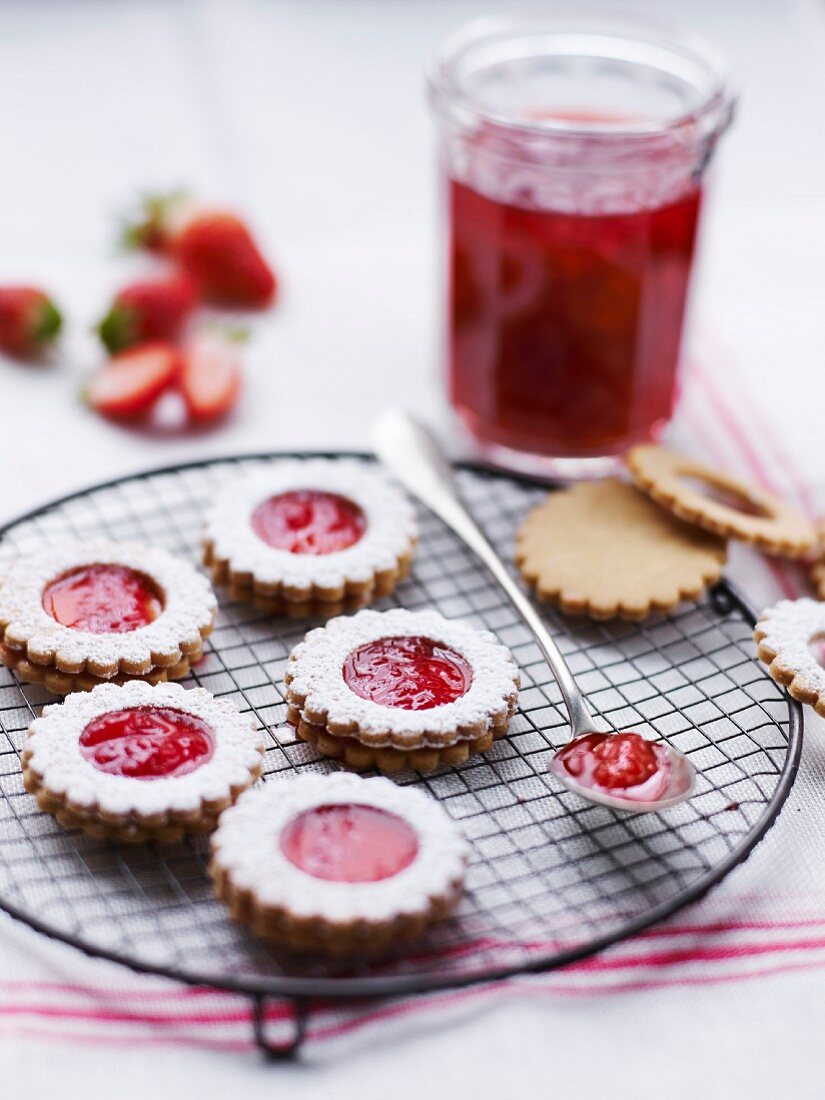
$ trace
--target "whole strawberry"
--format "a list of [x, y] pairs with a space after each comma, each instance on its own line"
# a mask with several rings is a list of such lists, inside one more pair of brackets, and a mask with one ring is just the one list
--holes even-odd
[[0, 350], [19, 358], [32, 358], [43, 354], [54, 342], [62, 326], [62, 316], [51, 298], [43, 291], [35, 287], [20, 286], [16, 287], [0, 287]]
[[181, 273], [160, 279], [136, 281], [119, 291], [107, 313], [100, 322], [97, 330], [108, 351], [113, 354], [137, 344], [153, 341], [177, 341], [197, 303], [198, 293], [195, 284], [187, 275]]
[[250, 309], [267, 307], [274, 301], [277, 290], [277, 280], [245, 222], [234, 213], [222, 209], [199, 207], [177, 193], [166, 199], [150, 198], [145, 201], [141, 218], [127, 230], [126, 239], [130, 243], [174, 258], [197, 285], [204, 301], [215, 305]]

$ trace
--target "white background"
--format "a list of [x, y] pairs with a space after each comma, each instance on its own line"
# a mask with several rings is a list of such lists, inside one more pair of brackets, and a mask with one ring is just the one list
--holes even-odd
[[[437, 420], [442, 418], [438, 372], [437, 199], [432, 130], [425, 106], [422, 69], [434, 42], [470, 15], [499, 8], [500, 3], [454, 0], [7, 0], [0, 2], [0, 279], [45, 281], [65, 305], [72, 321], [65, 358], [48, 370], [0, 363], [0, 520], [73, 488], [124, 472], [217, 453], [303, 447], [368, 446], [366, 424], [376, 409], [398, 400]], [[148, 1097], [197, 1095], [380, 1096], [513, 1096], [788, 1095], [794, 1066], [822, 1061], [815, 1020], [823, 1005], [812, 991], [776, 982], [773, 994], [754, 999], [742, 987], [718, 988], [683, 1012], [679, 996], [595, 1005], [587, 1000], [550, 1005], [513, 1000], [438, 1032], [419, 1022], [411, 1034], [321, 1069], [265, 1069], [250, 1058], [198, 1056], [197, 1079], [179, 1052], [121, 1053], [123, 1080]], [[726, 348], [744, 372], [749, 392], [779, 427], [788, 448], [819, 477], [825, 388], [825, 17], [811, 0], [677, 0], [621, 5], [646, 10], [707, 34], [729, 55], [744, 97], [737, 123], [719, 153], [696, 303], [695, 326]], [[77, 392], [98, 354], [87, 328], [131, 266], [110, 252], [116, 214], [138, 188], [182, 183], [211, 198], [225, 198], [249, 213], [283, 275], [283, 301], [261, 324], [250, 350], [246, 398], [233, 421], [214, 434], [178, 437], [150, 436], [108, 424], [82, 408]], [[4, 1070], [4, 1096], [61, 1094], [51, 1060], [21, 1049]], [[109, 1061], [78, 1047], [68, 1095], [116, 1097]], [[798, 1004], [803, 1020], [795, 1034], [771, 1043], [771, 1025], [785, 998]], [[641, 1031], [674, 1068], [655, 1072], [635, 1043]], [[793, 1095], [823, 1096], [817, 1080]]]
[[[5, 456], [0, 493], [0, 519], [65, 491], [114, 474], [215, 453], [296, 447], [366, 446], [369, 415], [398, 398], [435, 418], [440, 414], [437, 210], [432, 128], [425, 104], [423, 65], [437, 40], [473, 13], [497, 9], [501, 0], [116, 0], [6, 0], [0, 4], [1, 278], [45, 280], [65, 306], [71, 320], [66, 359], [50, 371], [0, 363], [0, 412]], [[816, 405], [825, 354], [825, 312], [822, 308], [825, 174], [825, 30], [821, 10], [799, 0], [676, 0], [623, 6], [655, 13], [709, 35], [727, 52], [743, 95], [740, 116], [721, 150], [710, 203], [694, 319], [734, 349], [767, 408], [793, 425], [793, 445], [814, 452], [820, 431]], [[225, 198], [248, 212], [283, 274], [283, 298], [250, 347], [246, 399], [232, 423], [217, 433], [160, 439], [113, 426], [81, 408], [77, 393], [99, 355], [87, 329], [133, 265], [112, 253], [117, 214], [140, 188], [182, 184], [209, 198]]]

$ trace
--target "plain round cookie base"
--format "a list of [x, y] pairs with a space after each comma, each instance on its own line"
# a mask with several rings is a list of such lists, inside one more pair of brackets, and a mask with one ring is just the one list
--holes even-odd
[[558, 607], [564, 614], [583, 615], [601, 621], [616, 619], [640, 621], [653, 614], [671, 611], [684, 601], [698, 598], [707, 587], [720, 579], [726, 558], [726, 544], [714, 535], [688, 525], [651, 501], [641, 490], [625, 482], [614, 479], [600, 482], [584, 482], [553, 492], [527, 514], [517, 533], [515, 559], [524, 580], [535, 588], [539, 598]]

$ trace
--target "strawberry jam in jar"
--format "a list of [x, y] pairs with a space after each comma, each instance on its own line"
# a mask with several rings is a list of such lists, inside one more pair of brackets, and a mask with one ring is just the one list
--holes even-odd
[[653, 25], [558, 17], [506, 18], [473, 22], [443, 46], [431, 75], [430, 94], [439, 121], [449, 229], [447, 351], [450, 402], [486, 457], [499, 465], [529, 473], [582, 477], [610, 469], [616, 456], [634, 444], [655, 439], [670, 418], [677, 398], [680, 345], [702, 197], [703, 175], [717, 141], [731, 119], [734, 102], [718, 58], [703, 42]]

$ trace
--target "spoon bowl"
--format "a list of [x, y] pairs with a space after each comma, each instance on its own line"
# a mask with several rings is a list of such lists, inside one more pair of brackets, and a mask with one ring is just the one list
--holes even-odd
[[[549, 770], [557, 778], [572, 792], [589, 801], [626, 813], [656, 812], [676, 805], [688, 799], [695, 788], [695, 770], [681, 752], [664, 742], [655, 742], [667, 755], [669, 775], [664, 789], [657, 792], [654, 798], [644, 798], [610, 793], [608, 789], [581, 784], [563, 765], [562, 756], [568, 745], [556, 751], [551, 758]], [[621, 731], [606, 736], [618, 736]]]

